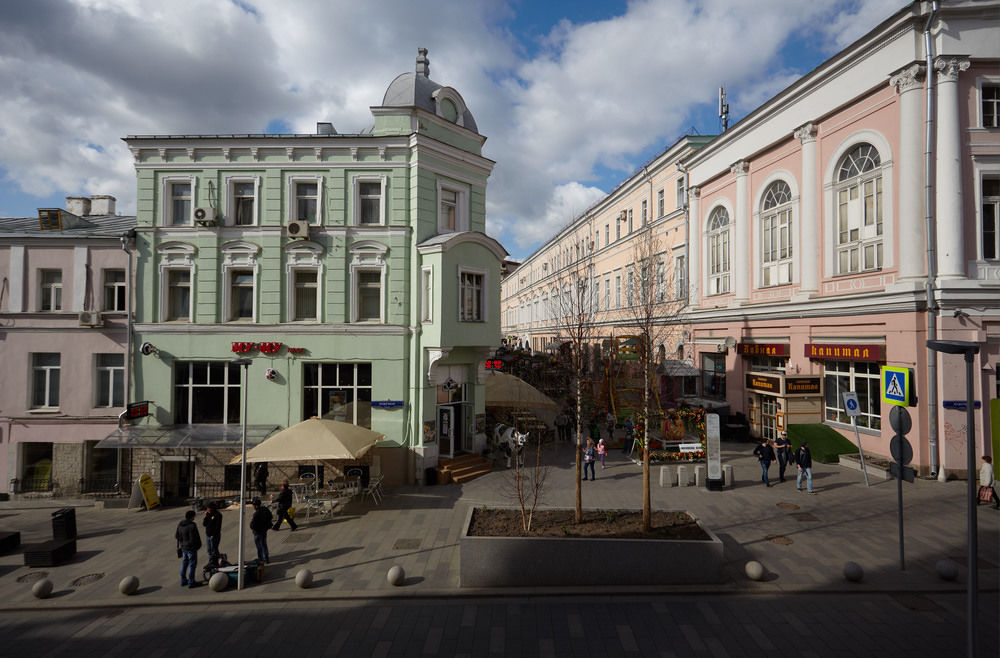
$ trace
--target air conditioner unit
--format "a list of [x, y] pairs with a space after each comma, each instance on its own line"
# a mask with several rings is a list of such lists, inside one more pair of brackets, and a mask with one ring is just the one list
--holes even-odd
[[289, 221], [286, 228], [287, 234], [290, 238], [308, 238], [310, 226], [308, 222], [300, 221]]
[[80, 326], [97, 327], [103, 326], [103, 318], [99, 312], [91, 311], [84, 311], [79, 313], [79, 322]]
[[721, 353], [726, 352], [727, 352], [728, 348], [728, 346], [724, 343], [720, 343], [716, 345], [717, 352]]
[[194, 211], [194, 220], [198, 225], [207, 226], [215, 225], [216, 219], [215, 209], [211, 207], [197, 207]]

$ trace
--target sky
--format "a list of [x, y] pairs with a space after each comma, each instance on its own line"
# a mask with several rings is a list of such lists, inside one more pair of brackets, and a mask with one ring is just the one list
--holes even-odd
[[379, 105], [390, 82], [400, 73], [413, 71], [418, 47], [427, 47], [432, 80], [459, 90], [486, 140], [484, 155], [497, 162], [487, 187], [487, 233], [501, 242], [514, 258], [523, 258], [684, 134], [718, 134], [717, 88], [726, 86], [730, 125], [907, 4], [901, 0], [399, 0], [1, 0], [0, 11], [0, 217], [35, 217], [38, 207], [64, 207], [66, 195], [115, 195], [120, 215], [135, 213], [136, 182], [132, 159], [121, 138], [132, 134], [314, 133], [317, 121], [329, 121], [342, 133], [360, 133], [373, 123], [369, 108]]

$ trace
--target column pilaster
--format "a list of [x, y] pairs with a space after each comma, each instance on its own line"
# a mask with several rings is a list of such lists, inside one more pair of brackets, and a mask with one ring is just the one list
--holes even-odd
[[802, 151], [802, 165], [799, 206], [800, 210], [800, 219], [798, 229], [799, 239], [799, 249], [795, 257], [800, 273], [800, 294], [806, 296], [818, 292], [818, 282], [821, 259], [812, 256], [819, 253], [818, 236], [818, 211], [817, 206], [818, 194], [816, 126], [810, 123], [802, 126], [794, 132], [794, 137], [800, 140]]
[[755, 279], [749, 267], [749, 251], [751, 247], [749, 236], [750, 219], [748, 215], [748, 175], [749, 163], [745, 161], [739, 161], [731, 166], [730, 170], [736, 179], [735, 217], [733, 218], [732, 265], [731, 276], [735, 279], [733, 288], [735, 295], [734, 303], [739, 304], [748, 301], [750, 280]]
[[924, 224], [925, 210], [924, 206], [923, 125], [923, 111], [922, 92], [926, 67], [917, 62], [902, 69], [891, 76], [889, 83], [896, 91], [899, 97], [899, 155], [896, 161], [899, 185], [896, 228], [894, 232], [897, 237], [899, 248], [899, 278], [903, 284], [906, 279], [917, 280], [926, 276], [926, 232]]
[[967, 274], [963, 235], [963, 199], [961, 181], [961, 127], [958, 90], [958, 75], [969, 68], [970, 60], [962, 56], [941, 56], [934, 61], [934, 68], [938, 73], [937, 115], [935, 125], [937, 137], [936, 150], [936, 224], [938, 275], [940, 279], [965, 278]]

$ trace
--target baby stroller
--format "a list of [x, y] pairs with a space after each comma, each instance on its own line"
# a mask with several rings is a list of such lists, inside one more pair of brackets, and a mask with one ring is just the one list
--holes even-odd
[[225, 553], [221, 553], [216, 557], [210, 557], [203, 569], [203, 578], [205, 582], [208, 582], [212, 576], [222, 568], [232, 566]]
[[[219, 572], [227, 574], [232, 584], [236, 585], [238, 578], [238, 566], [230, 563], [227, 559], [227, 555], [220, 553], [217, 560], [212, 557], [203, 569], [203, 578], [207, 583], [214, 574]], [[244, 567], [245, 577], [248, 582], [263, 582], [263, 565], [257, 558], [244, 562]]]

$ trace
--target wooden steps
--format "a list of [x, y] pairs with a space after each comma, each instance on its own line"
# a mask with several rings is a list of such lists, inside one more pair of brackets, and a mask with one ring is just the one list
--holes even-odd
[[473, 454], [469, 454], [442, 461], [437, 469], [439, 484], [456, 483], [460, 484], [492, 471], [492, 466], [490, 462], [481, 456]]

